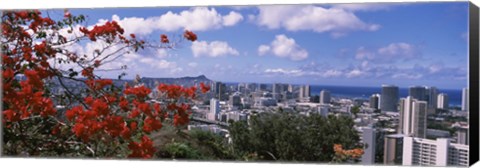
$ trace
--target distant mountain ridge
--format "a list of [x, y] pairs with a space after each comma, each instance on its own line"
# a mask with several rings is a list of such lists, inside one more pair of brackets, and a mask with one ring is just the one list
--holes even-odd
[[[182, 85], [180, 86], [188, 87], [197, 85], [202, 82], [206, 84], [209, 84], [214, 81], [208, 79], [205, 75], [201, 75], [196, 77], [190, 77], [190, 76], [175, 78], [163, 78], [141, 77], [140, 82], [145, 84], [147, 87], [152, 88], [156, 87], [156, 82], [160, 83]], [[69, 79], [62, 79], [65, 86], [74, 90], [74, 93], [80, 93], [80, 89], [86, 88], [86, 85], [83, 83]], [[58, 78], [54, 78], [50, 81], [49, 81], [52, 92], [58, 92], [65, 89], [61, 88]], [[112, 79], [114, 85], [118, 87], [123, 87], [125, 83], [133, 84], [134, 80], [132, 79]], [[19, 80], [25, 80], [25, 77], [18, 77]], [[85, 78], [76, 78], [79, 80], [85, 80]], [[108, 78], [103, 78], [106, 79]]]
[[204, 75], [200, 75], [196, 77], [185, 76], [187, 77], [171, 78], [162, 78], [142, 77], [140, 81], [149, 87], [153, 87], [155, 86], [155, 82], [167, 84], [172, 84], [181, 85], [186, 87], [195, 85], [202, 82], [207, 84], [213, 82], [213, 81], [209, 79]]

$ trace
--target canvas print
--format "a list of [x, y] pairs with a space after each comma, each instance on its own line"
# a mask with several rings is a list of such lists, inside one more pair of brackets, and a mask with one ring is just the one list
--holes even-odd
[[382, 165], [468, 166], [469, 156], [468, 9], [468, 2], [434, 2], [430, 3], [389, 3], [221, 6], [18, 10], [2, 11], [1, 31], [2, 77], [2, 157], [109, 159], [182, 160]]

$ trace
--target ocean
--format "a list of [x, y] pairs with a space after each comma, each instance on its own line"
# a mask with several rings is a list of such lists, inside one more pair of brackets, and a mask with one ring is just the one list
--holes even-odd
[[[321, 90], [324, 89], [330, 91], [332, 97], [357, 98], [364, 99], [368, 99], [372, 94], [381, 93], [381, 87], [362, 87], [340, 86], [321, 86], [311, 85], [310, 88], [311, 95], [319, 95]], [[438, 93], [444, 93], [448, 95], [449, 99], [449, 106], [461, 106], [462, 100], [462, 89], [455, 90], [451, 89], [442, 89], [438, 88]], [[408, 96], [408, 88], [399, 88], [400, 99]]]

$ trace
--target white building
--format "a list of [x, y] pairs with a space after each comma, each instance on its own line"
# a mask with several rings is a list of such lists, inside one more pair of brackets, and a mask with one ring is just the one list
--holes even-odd
[[457, 136], [457, 143], [467, 145], [469, 145], [469, 127], [467, 126], [460, 126], [462, 127], [458, 127], [456, 132]]
[[331, 96], [329, 91], [327, 90], [322, 90], [320, 93], [320, 104], [329, 104], [331, 100]]
[[275, 106], [277, 105], [277, 101], [274, 99], [270, 97], [255, 97], [254, 100], [254, 107], [259, 108], [264, 107]]
[[439, 94], [438, 93], [437, 102], [437, 108], [442, 109], [448, 109], [449, 102], [448, 95], [443, 93]]
[[402, 164], [408, 166], [416, 165], [427, 166], [468, 166], [469, 146], [467, 145], [456, 144], [450, 143], [449, 139], [439, 138], [437, 140], [433, 140], [420, 138], [408, 137], [404, 137], [403, 144], [403, 151]]
[[409, 96], [406, 98], [402, 98], [400, 101], [400, 108], [399, 113], [400, 111], [399, 128], [398, 133], [410, 136], [425, 138], [426, 137], [427, 123], [426, 125], [427, 119], [427, 102], [423, 101], [419, 101]]
[[326, 117], [328, 116], [329, 112], [329, 107], [324, 105], [320, 105], [319, 107], [318, 105], [318, 111], [321, 116]]
[[300, 86], [298, 94], [298, 97], [300, 100], [304, 98], [305, 97], [306, 97], [304, 93], [305, 93], [304, 88], [303, 86]]
[[379, 109], [380, 105], [380, 94], [374, 94], [370, 97], [369, 106], [369, 107], [375, 109]]
[[375, 159], [376, 143], [376, 133], [374, 128], [366, 127], [368, 128], [363, 128], [362, 139], [363, 143], [366, 144], [366, 148], [364, 148], [364, 153], [361, 158], [362, 164], [366, 165], [370, 165], [375, 163]]
[[207, 119], [210, 120], [216, 120], [217, 117], [220, 112], [220, 102], [216, 99], [212, 98], [210, 101], [210, 113], [207, 114]]
[[305, 87], [304, 91], [305, 91], [304, 95], [306, 96], [304, 97], [310, 97], [310, 85], [306, 85], [303, 87]]
[[469, 89], [467, 88], [463, 88], [462, 91], [462, 111], [469, 111]]

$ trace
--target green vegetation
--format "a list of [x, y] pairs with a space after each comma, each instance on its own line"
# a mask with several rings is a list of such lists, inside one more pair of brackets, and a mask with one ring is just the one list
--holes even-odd
[[[280, 110], [275, 113], [259, 113], [251, 117], [248, 123], [244, 121], [235, 122], [231, 121], [229, 130], [232, 142], [229, 144], [228, 139], [210, 132], [198, 130], [194, 130], [177, 132], [173, 127], [167, 126], [153, 138], [158, 150], [155, 155], [159, 158], [201, 160], [209, 160], [270, 161], [300, 161], [331, 162], [335, 157], [334, 144], [340, 144], [345, 150], [363, 147], [359, 142], [359, 137], [357, 132], [354, 128], [354, 121], [349, 117], [340, 117], [330, 116], [326, 118], [316, 114], [308, 116], [300, 115], [296, 113], [283, 112]], [[358, 158], [349, 161], [358, 161]]]
[[355, 117], [356, 118], [358, 113], [360, 112], [360, 106], [354, 106], [351, 108], [351, 112]]
[[359, 139], [357, 132], [353, 127], [354, 123], [350, 117], [340, 117], [330, 116], [327, 118], [314, 114], [308, 117], [294, 113], [279, 112], [277, 113], [261, 113], [256, 116], [252, 116], [250, 123], [250, 129], [247, 122], [235, 122], [230, 124], [230, 132], [233, 143], [233, 149], [234, 153], [237, 158], [243, 158], [254, 155], [260, 160], [298, 161], [306, 161], [331, 162], [336, 153], [333, 148], [334, 144], [340, 144], [346, 149], [351, 149], [361, 147], [358, 143]]
[[193, 130], [187, 131], [177, 132], [175, 128], [167, 125], [159, 132], [152, 138], [154, 140], [156, 148], [159, 149], [156, 153], [157, 158], [181, 159], [190, 160], [232, 160], [235, 158], [230, 154], [231, 152], [226, 148], [228, 147], [226, 139], [223, 137], [210, 132], [198, 130]]

